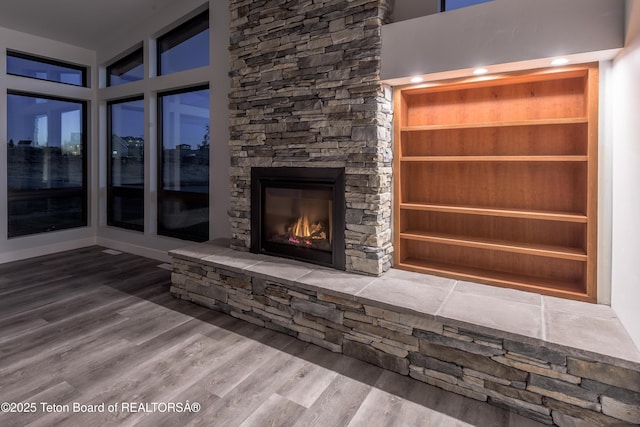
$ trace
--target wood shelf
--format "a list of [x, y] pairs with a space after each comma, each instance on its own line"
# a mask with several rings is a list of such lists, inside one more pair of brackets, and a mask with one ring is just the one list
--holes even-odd
[[558, 118], [546, 119], [524, 120], [497, 122], [458, 123], [442, 124], [418, 126], [408, 126], [400, 127], [400, 132], [414, 132], [440, 130], [467, 129], [490, 128], [529, 126], [545, 126], [552, 125], [575, 124], [582, 124], [588, 122], [586, 117], [573, 117], [569, 118]]
[[489, 81], [459, 80], [433, 83], [428, 87], [395, 88], [394, 169], [394, 265], [405, 269], [592, 302], [596, 301], [597, 204], [598, 64], [586, 64], [556, 69], [540, 70], [496, 77]]
[[404, 162], [588, 162], [588, 156], [575, 156], [571, 155], [559, 156], [548, 156], [540, 155], [538, 156], [405, 156], [399, 161]]
[[573, 123], [571, 124], [561, 124], [502, 127], [465, 127], [457, 129], [434, 129], [411, 132], [400, 132], [400, 144], [398, 151], [401, 157], [440, 156], [547, 156], [551, 157], [560, 156], [588, 156], [587, 147], [584, 143], [588, 135], [589, 125], [585, 123]]
[[521, 275], [483, 269], [466, 267], [452, 264], [432, 262], [416, 258], [408, 258], [400, 262], [399, 267], [412, 271], [443, 276], [463, 280], [494, 285], [501, 287], [505, 287], [547, 295], [595, 303], [595, 299], [584, 292], [582, 283], [553, 280], [525, 275]]
[[428, 211], [433, 212], [441, 212], [493, 216], [531, 219], [568, 222], [587, 223], [587, 216], [577, 213], [556, 212], [538, 211], [503, 209], [480, 207], [457, 206], [447, 205], [431, 204], [409, 203], [401, 203], [399, 209]]
[[400, 239], [412, 240], [458, 246], [492, 250], [509, 252], [563, 259], [586, 262], [588, 257], [584, 251], [576, 248], [524, 243], [493, 239], [488, 239], [474, 238], [438, 233], [430, 233], [414, 230], [411, 230], [400, 233]]

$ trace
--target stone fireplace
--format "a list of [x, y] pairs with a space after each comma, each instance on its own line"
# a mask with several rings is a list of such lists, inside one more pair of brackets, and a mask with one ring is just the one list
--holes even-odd
[[232, 249], [250, 251], [253, 231], [251, 199], [252, 187], [251, 168], [344, 168], [345, 185], [344, 234], [344, 270], [378, 276], [390, 268], [392, 251], [391, 231], [392, 121], [392, 90], [379, 82], [381, 27], [390, 15], [389, 0], [369, 0], [350, 2], [339, 0], [322, 0], [313, 2], [294, 0], [285, 2], [230, 0], [232, 18], [230, 48], [231, 68], [230, 113], [231, 197], [229, 214], [231, 219]]
[[278, 256], [295, 259], [344, 270], [345, 266], [344, 240], [345, 232], [345, 201], [344, 168], [288, 168], [251, 168], [251, 252]]

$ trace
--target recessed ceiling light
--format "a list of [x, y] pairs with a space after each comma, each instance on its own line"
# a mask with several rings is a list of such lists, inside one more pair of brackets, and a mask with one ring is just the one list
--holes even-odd
[[411, 83], [418, 83], [423, 82], [423, 78], [418, 76], [411, 78]]
[[485, 68], [476, 68], [473, 72], [474, 75], [482, 75], [488, 73], [488, 70]]
[[555, 66], [559, 66], [568, 64], [569, 62], [569, 60], [565, 58], [557, 58], [553, 60], [552, 59], [551, 65]]

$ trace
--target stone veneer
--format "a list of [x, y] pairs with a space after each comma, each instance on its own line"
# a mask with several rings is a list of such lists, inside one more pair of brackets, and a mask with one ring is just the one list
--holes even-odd
[[530, 338], [475, 325], [466, 327], [438, 316], [415, 312], [399, 306], [393, 307], [348, 293], [364, 278], [324, 269], [326, 288], [305, 280], [304, 275], [313, 270], [300, 263], [283, 262], [277, 265], [270, 257], [242, 253], [210, 245], [171, 251], [173, 266], [171, 294], [179, 298], [194, 302], [262, 327], [281, 332], [332, 351], [350, 356], [446, 390], [504, 408], [544, 423], [562, 426], [640, 425], [640, 363], [616, 360], [610, 357], [556, 345], [547, 347]]
[[231, 88], [229, 96], [230, 102], [231, 207], [229, 212], [234, 249], [247, 251], [250, 246], [250, 167], [344, 167], [346, 176], [346, 270], [378, 275], [390, 268], [392, 249], [391, 236], [392, 90], [379, 82], [381, 35], [381, 27], [390, 14], [392, 0], [230, 0], [231, 19], [230, 30]]

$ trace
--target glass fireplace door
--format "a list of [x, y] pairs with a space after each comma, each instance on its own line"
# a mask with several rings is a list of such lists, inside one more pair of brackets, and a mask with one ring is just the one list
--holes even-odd
[[330, 267], [341, 270], [345, 270], [345, 191], [344, 168], [315, 168], [273, 167], [269, 168], [253, 167], [251, 173], [251, 252], [294, 259]]
[[263, 224], [264, 237], [267, 242], [317, 250], [331, 252], [333, 226], [332, 222], [333, 194], [331, 188], [321, 189], [306, 189], [276, 188], [266, 188]]

